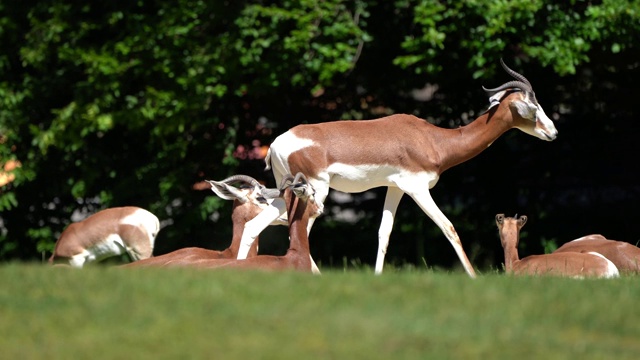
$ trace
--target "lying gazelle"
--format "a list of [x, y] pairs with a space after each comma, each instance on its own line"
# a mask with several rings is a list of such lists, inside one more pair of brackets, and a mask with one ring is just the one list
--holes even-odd
[[585, 253], [586, 252], [596, 252], [601, 254], [614, 263], [621, 273], [630, 274], [636, 274], [640, 273], [640, 248], [629, 243], [621, 241], [610, 240], [601, 235], [591, 234], [566, 243], [557, 249], [554, 253], [575, 252]]
[[[233, 200], [232, 216], [233, 232], [231, 243], [227, 249], [220, 251], [194, 247], [184, 248], [162, 255], [125, 265], [124, 267], [179, 265], [181, 262], [186, 263], [206, 259], [236, 259], [241, 237], [246, 223], [252, 219], [261, 212], [274, 200], [281, 197], [280, 189], [271, 189], [267, 188], [251, 177], [244, 175], [235, 175], [220, 181], [208, 181], [213, 192], [221, 198], [227, 200]], [[250, 249], [248, 257], [257, 256], [257, 240]], [[276, 224], [287, 224], [286, 220], [277, 219]], [[237, 183], [241, 184], [237, 187], [231, 185]]]
[[152, 256], [155, 239], [160, 229], [159, 220], [155, 215], [144, 209], [137, 207], [119, 207], [102, 210], [81, 221], [70, 224], [62, 233], [56, 243], [53, 254], [49, 260], [49, 264], [67, 264], [80, 269], [87, 263], [125, 254], [128, 254], [132, 261], [146, 259]]
[[[345, 192], [361, 192], [375, 187], [386, 186], [387, 190], [378, 236], [379, 244], [375, 270], [377, 274], [381, 273], [398, 204], [405, 193], [412, 197], [425, 213], [438, 225], [454, 248], [466, 271], [471, 277], [475, 277], [475, 271], [470, 263], [452, 224], [433, 201], [429, 189], [433, 188], [444, 171], [477, 155], [490, 145], [507, 130], [514, 128], [549, 142], [557, 137], [557, 130], [537, 101], [531, 85], [525, 77], [510, 69], [501, 61], [505, 71], [516, 79], [493, 89], [484, 89], [490, 95], [490, 108], [469, 125], [455, 129], [440, 128], [412, 115], [398, 114], [375, 120], [361, 121], [340, 121], [309, 125], [299, 125], [276, 138], [271, 145], [266, 157], [267, 169], [272, 168], [275, 180], [279, 183], [285, 174], [301, 172], [308, 176], [310, 182], [317, 191], [316, 198], [317, 202], [324, 202], [330, 188]], [[282, 206], [278, 211], [269, 210], [247, 224], [242, 240], [238, 258], [243, 259], [256, 236], [278, 216], [282, 216], [285, 210]], [[313, 224], [313, 218], [309, 223], [309, 232]]]
[[508, 274], [520, 275], [541, 276], [549, 275], [579, 278], [588, 277], [610, 278], [619, 276], [619, 271], [613, 263], [601, 254], [594, 252], [581, 253], [577, 252], [564, 252], [541, 255], [533, 255], [520, 259], [518, 253], [519, 233], [527, 220], [527, 216], [515, 217], [507, 217], [503, 214], [497, 214], [496, 221], [505, 256], [505, 269]]
[[[161, 266], [178, 258], [195, 260], [200, 259], [209, 258], [232, 259], [236, 258], [242, 232], [247, 221], [252, 219], [266, 207], [271, 200], [268, 199], [271, 189], [267, 189], [256, 180], [246, 175], [235, 175], [220, 181], [209, 181], [212, 191], [217, 194], [220, 198], [227, 200], [233, 200], [233, 208], [231, 217], [233, 225], [233, 232], [231, 244], [227, 249], [220, 251], [194, 247], [183, 248], [166, 254], [124, 265], [124, 267]], [[248, 255], [253, 256], [257, 255], [257, 240]], [[240, 183], [239, 187], [231, 186], [235, 183]]]
[[168, 266], [185, 266], [201, 268], [242, 269], [254, 269], [270, 271], [297, 270], [295, 271], [312, 272], [307, 228], [310, 218], [318, 216], [323, 210], [322, 204], [315, 202], [315, 191], [301, 172], [294, 177], [288, 174], [284, 177], [280, 187], [281, 195], [286, 205], [289, 228], [290, 245], [286, 254], [281, 256], [267, 255], [260, 255], [242, 260], [207, 259], [192, 261], [183, 261], [179, 259], [171, 263], [167, 263]]

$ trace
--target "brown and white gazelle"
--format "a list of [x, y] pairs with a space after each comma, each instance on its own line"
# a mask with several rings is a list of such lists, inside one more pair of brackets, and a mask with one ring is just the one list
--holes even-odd
[[315, 201], [315, 191], [301, 172], [294, 177], [288, 174], [284, 177], [280, 187], [281, 196], [286, 205], [289, 224], [289, 235], [290, 245], [285, 255], [280, 256], [268, 255], [260, 255], [242, 260], [207, 259], [187, 262], [179, 261], [169, 265], [184, 266], [213, 269], [249, 269], [269, 271], [287, 271], [292, 270], [306, 272], [312, 271], [307, 230], [307, 226], [310, 219], [322, 213], [323, 205]]
[[48, 261], [52, 264], [67, 264], [81, 269], [87, 262], [99, 261], [109, 257], [127, 254], [134, 261], [148, 258], [152, 256], [155, 239], [160, 229], [159, 220], [155, 215], [144, 209], [137, 207], [119, 207], [102, 210], [81, 221], [70, 224], [62, 233], [56, 243], [53, 254]]
[[[162, 255], [124, 265], [126, 267], [165, 266], [187, 265], [197, 260], [228, 259], [236, 259], [241, 238], [246, 223], [260, 213], [275, 199], [281, 197], [281, 191], [277, 189], [269, 189], [253, 178], [245, 175], [235, 175], [220, 181], [207, 181], [211, 186], [212, 191], [224, 200], [233, 200], [232, 220], [233, 226], [233, 233], [231, 243], [227, 249], [220, 251], [194, 247], [184, 248]], [[255, 241], [249, 252], [248, 257], [257, 256], [257, 241]], [[279, 219], [276, 224], [287, 224], [285, 220]], [[231, 184], [239, 184], [238, 188]]]
[[619, 276], [619, 272], [615, 264], [601, 254], [596, 252], [581, 253], [577, 252], [563, 252], [540, 255], [533, 255], [520, 259], [518, 253], [519, 233], [527, 220], [527, 216], [515, 217], [506, 217], [502, 214], [497, 214], [496, 221], [505, 256], [505, 269], [508, 274], [520, 275], [541, 276], [549, 275], [579, 278], [590, 277], [610, 278]]
[[[440, 128], [412, 115], [398, 114], [374, 120], [360, 121], [342, 121], [296, 126], [275, 139], [266, 156], [267, 169], [272, 168], [275, 179], [278, 183], [285, 174], [301, 172], [307, 175], [316, 192], [316, 200], [323, 203], [330, 188], [349, 193], [361, 192], [376, 187], [386, 186], [387, 190], [378, 237], [379, 244], [375, 272], [381, 274], [397, 207], [403, 195], [407, 193], [440, 228], [454, 248], [466, 271], [471, 277], [475, 277], [475, 271], [470, 263], [452, 224], [433, 201], [429, 190], [435, 186], [440, 176], [444, 171], [477, 155], [490, 145], [507, 130], [514, 128], [549, 142], [557, 137], [557, 130], [537, 101], [530, 83], [525, 77], [510, 69], [501, 61], [505, 71], [518, 80], [508, 82], [494, 89], [484, 89], [490, 96], [490, 106], [488, 110], [468, 125], [455, 129]], [[244, 258], [254, 238], [277, 216], [282, 216], [284, 207], [261, 214], [247, 225], [252, 229], [244, 232], [238, 259]], [[309, 232], [313, 223], [313, 218], [309, 224]]]
[[622, 241], [610, 240], [601, 235], [595, 234], [591, 234], [566, 243], [557, 249], [554, 253], [573, 252], [596, 252], [601, 254], [614, 263], [620, 272], [626, 274], [636, 274], [640, 273], [640, 248], [629, 243]]

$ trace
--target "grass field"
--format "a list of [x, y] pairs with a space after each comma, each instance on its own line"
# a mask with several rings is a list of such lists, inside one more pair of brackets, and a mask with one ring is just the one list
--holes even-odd
[[121, 269], [105, 266], [96, 266], [81, 270], [55, 269], [40, 265], [8, 264], [0, 267], [0, 359], [379, 359], [640, 359], [640, 283], [638, 278], [628, 277], [611, 280], [577, 280], [550, 278], [514, 278], [497, 273], [485, 274], [474, 280], [461, 273], [392, 270], [375, 277], [370, 270], [327, 271], [321, 276], [292, 273], [271, 273], [161, 269]]

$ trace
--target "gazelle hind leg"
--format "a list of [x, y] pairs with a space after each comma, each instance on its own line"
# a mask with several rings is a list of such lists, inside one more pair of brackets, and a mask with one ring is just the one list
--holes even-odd
[[378, 234], [378, 251], [376, 259], [375, 274], [381, 274], [383, 270], [384, 262], [389, 242], [390, 235], [393, 227], [395, 215], [400, 201], [404, 193], [402, 190], [396, 187], [388, 187], [383, 208], [382, 218]]
[[470, 277], [475, 278], [476, 276], [475, 272], [462, 246], [456, 231], [452, 224], [446, 217], [434, 202], [428, 190], [417, 193], [408, 193], [420, 207], [436, 224], [443, 232], [453, 247], [465, 270]]

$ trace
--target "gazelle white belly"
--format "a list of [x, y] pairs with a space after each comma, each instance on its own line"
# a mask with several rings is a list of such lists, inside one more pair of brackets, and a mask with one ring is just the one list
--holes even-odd
[[353, 193], [362, 192], [377, 187], [397, 187], [407, 190], [412, 189], [421, 190], [432, 188], [438, 180], [438, 176], [434, 173], [430, 172], [422, 172], [416, 173], [407, 171], [391, 165], [351, 165], [338, 163], [334, 163], [327, 168], [327, 172], [330, 178], [330, 187], [336, 190], [344, 192]]

